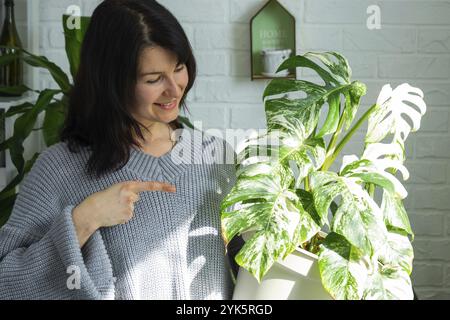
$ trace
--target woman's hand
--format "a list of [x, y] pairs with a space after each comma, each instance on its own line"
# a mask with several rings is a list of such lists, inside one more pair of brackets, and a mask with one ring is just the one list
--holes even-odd
[[145, 191], [155, 191], [176, 192], [175, 186], [166, 183], [154, 181], [126, 181], [114, 185], [104, 190], [94, 193], [88, 197], [73, 210], [73, 219], [81, 247], [82, 247], [89, 237], [100, 227], [108, 227], [128, 222], [134, 216], [134, 203], [139, 200], [139, 193]]

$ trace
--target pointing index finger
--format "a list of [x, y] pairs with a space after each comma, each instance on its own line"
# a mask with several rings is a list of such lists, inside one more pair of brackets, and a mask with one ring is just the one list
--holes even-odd
[[145, 191], [156, 191], [175, 192], [177, 188], [173, 185], [164, 182], [154, 181], [138, 181], [132, 185], [132, 191], [136, 193], [142, 192]]

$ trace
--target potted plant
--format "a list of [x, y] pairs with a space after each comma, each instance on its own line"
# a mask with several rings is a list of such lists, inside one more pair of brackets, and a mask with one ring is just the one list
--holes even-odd
[[[17, 87], [0, 87], [0, 91], [6, 93], [18, 93], [33, 92], [38, 95], [35, 102], [26, 102], [9, 108], [7, 112], [0, 116], [7, 118], [18, 117], [14, 122], [14, 128], [12, 136], [0, 143], [0, 151], [9, 150], [12, 162], [17, 170], [16, 176], [0, 192], [0, 227], [6, 222], [12, 211], [17, 194], [16, 188], [32, 167], [39, 154], [37, 151], [31, 158], [25, 161], [23, 142], [34, 131], [41, 131], [43, 136], [46, 148], [60, 141], [59, 134], [63, 125], [68, 104], [68, 96], [73, 86], [68, 75], [58, 66], [43, 56], [38, 56], [23, 49], [16, 48], [19, 52], [15, 54], [7, 54], [0, 56], [0, 65], [6, 64], [18, 57], [32, 67], [43, 68], [49, 71], [59, 88], [51, 89], [35, 90], [24, 85]], [[65, 50], [69, 62], [72, 79], [75, 78], [80, 59], [80, 52], [83, 38], [89, 24], [90, 18], [85, 16], [80, 17], [80, 28], [69, 27], [68, 20], [74, 18], [68, 15], [63, 15], [62, 21], [65, 38]], [[40, 128], [34, 129], [40, 113], [44, 113], [44, 121]], [[179, 116], [179, 121], [192, 128], [192, 125], [186, 117]]]
[[[402, 201], [407, 196], [407, 192], [397, 177], [400, 172], [405, 181], [409, 176], [405, 165], [405, 141], [410, 133], [419, 129], [420, 121], [426, 110], [422, 91], [404, 83], [393, 90], [389, 84], [383, 87], [377, 101], [355, 122], [355, 117], [362, 97], [366, 92], [366, 86], [361, 82], [351, 80], [351, 70], [346, 59], [336, 52], [310, 53], [289, 58], [280, 65], [278, 71], [294, 68], [310, 68], [323, 80], [323, 84], [291, 79], [273, 79], [263, 93], [268, 133], [246, 141], [246, 147], [238, 154], [236, 184], [222, 202], [222, 234], [227, 245], [235, 236], [243, 235], [245, 243], [234, 259], [240, 267], [234, 295], [237, 299], [413, 299], [413, 292], [410, 278], [413, 258], [413, 233]], [[344, 155], [340, 169], [329, 169], [358, 128], [367, 121], [368, 126], [363, 151], [360, 156]]]

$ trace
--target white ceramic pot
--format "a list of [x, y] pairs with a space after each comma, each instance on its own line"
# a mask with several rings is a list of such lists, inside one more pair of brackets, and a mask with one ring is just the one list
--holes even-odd
[[289, 72], [288, 70], [284, 70], [278, 73], [276, 71], [283, 61], [285, 61], [290, 55], [292, 51], [291, 49], [263, 49], [261, 52], [263, 63], [263, 70], [262, 74], [266, 76], [278, 77], [283, 76], [287, 76]]
[[316, 255], [301, 249], [298, 249], [287, 256], [285, 260], [275, 263], [259, 284], [257, 280], [246, 270], [240, 267], [233, 296], [233, 300], [332, 300], [331, 296], [324, 289], [321, 282]]

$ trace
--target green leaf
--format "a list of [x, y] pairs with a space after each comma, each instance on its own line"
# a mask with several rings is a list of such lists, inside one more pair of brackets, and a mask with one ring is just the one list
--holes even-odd
[[71, 85], [67, 76], [57, 65], [50, 61], [44, 56], [36, 56], [29, 53], [23, 56], [23, 60], [32, 66], [36, 67], [40, 67], [48, 70], [53, 78], [60, 88], [64, 93], [69, 93], [70, 89], [71, 89]]
[[349, 243], [346, 238], [336, 233], [330, 233], [325, 239], [321, 247], [319, 255], [318, 264], [323, 286], [331, 295], [334, 299], [343, 300], [360, 300], [363, 294], [364, 285], [368, 275], [368, 271], [363, 261], [363, 257], [360, 251]]
[[407, 213], [404, 207], [401, 199], [397, 196], [391, 193], [384, 191], [382, 200], [381, 207], [384, 217], [384, 223], [388, 226], [402, 230], [413, 236], [413, 232], [409, 220]]
[[183, 124], [192, 129], [194, 129], [194, 126], [193, 125], [187, 117], [179, 116], [178, 115], [178, 120]]
[[44, 56], [38, 56], [33, 54], [22, 48], [15, 47], [11, 46], [0, 46], [0, 48], [13, 49], [17, 51], [17, 53], [12, 54], [14, 57], [5, 58], [4, 62], [11, 61], [8, 59], [15, 59], [17, 56], [30, 65], [36, 67], [40, 67], [48, 70], [55, 81], [65, 93], [68, 93], [71, 87], [69, 80], [66, 74], [57, 65], [50, 61]]
[[82, 44], [86, 31], [90, 22], [90, 17], [85, 16], [75, 17], [80, 19], [80, 28], [69, 28], [68, 19], [74, 19], [69, 15], [64, 14], [62, 20], [65, 39], [65, 44], [66, 54], [68, 58], [70, 66], [71, 75], [75, 79], [78, 69], [80, 61], [80, 57]]
[[310, 184], [314, 198], [315, 206], [322, 219], [326, 219], [332, 202], [335, 198], [342, 197], [341, 201], [337, 204], [338, 208], [334, 215], [331, 225], [331, 230], [347, 238], [350, 243], [361, 250], [365, 255], [372, 256], [374, 251], [382, 245], [385, 240], [386, 230], [382, 220], [382, 216], [381, 211], [373, 201], [357, 182], [356, 178], [351, 178], [339, 176], [333, 172], [313, 172], [310, 176]]
[[[280, 112], [295, 109], [313, 109], [315, 113], [318, 113], [325, 102], [328, 102], [329, 108], [326, 121], [319, 132], [315, 137], [322, 137], [328, 134], [331, 134], [337, 131], [340, 115], [340, 96], [343, 95], [345, 99], [345, 107], [343, 111], [343, 115], [347, 128], [352, 122], [357, 110], [361, 96], [365, 94], [366, 90], [365, 85], [357, 81], [353, 82], [350, 81], [351, 71], [345, 58], [336, 53], [330, 52], [324, 53], [308, 53], [302, 56], [294, 56], [284, 61], [280, 67], [279, 71], [296, 67], [304, 67], [314, 69], [326, 84], [323, 86], [306, 81], [300, 80], [274, 79], [267, 86], [263, 95], [263, 99], [269, 96], [289, 92], [300, 92], [307, 95], [302, 99], [292, 99], [290, 103], [286, 98], [277, 98], [266, 101], [266, 111], [268, 126], [269, 129], [271, 125], [270, 115], [267, 110], [267, 103], [273, 109], [277, 108], [281, 109]], [[317, 59], [325, 65], [328, 70], [326, 70], [310, 59]]]
[[340, 116], [340, 95], [338, 94], [333, 94], [329, 96], [328, 95], [328, 99], [329, 111], [326, 119], [321, 129], [316, 135], [316, 137], [322, 137], [328, 134], [336, 132], [336, 131], [338, 127]]
[[29, 135], [34, 127], [38, 116], [49, 104], [52, 99], [56, 94], [60, 93], [60, 90], [53, 90], [47, 89], [42, 91], [37, 100], [35, 106], [31, 109], [27, 111], [17, 118], [14, 124], [14, 129], [12, 138], [9, 143], [11, 160], [19, 172], [23, 172], [24, 160], [23, 156], [24, 152], [23, 143]]
[[43, 125], [43, 134], [45, 143], [47, 147], [48, 147], [60, 141], [60, 132], [63, 126], [65, 118], [65, 109], [66, 111], [65, 105], [60, 101], [59, 101], [49, 104], [46, 110]]
[[4, 94], [8, 94], [21, 95], [28, 91], [32, 90], [31, 89], [24, 85], [20, 85], [18, 86], [14, 86], [6, 87], [0, 86], [0, 93]]
[[389, 227], [388, 231], [387, 240], [385, 244], [379, 251], [379, 259], [383, 265], [389, 265], [394, 267], [398, 267], [404, 270], [408, 275], [411, 274], [413, 266], [413, 259], [414, 255], [412, 246], [407, 234], [407, 233], [401, 230], [397, 230]]
[[388, 266], [381, 266], [377, 272], [372, 274], [367, 280], [366, 289], [363, 295], [363, 299], [368, 300], [413, 300], [414, 295], [413, 293], [411, 281], [409, 275], [404, 270], [386, 265]]
[[[253, 176], [244, 175], [238, 179], [236, 184], [225, 198], [221, 205], [222, 215], [222, 227], [224, 238], [229, 242], [236, 234], [251, 230], [255, 231], [253, 237], [248, 241], [236, 257], [237, 263], [248, 270], [260, 281], [274, 262], [290, 253], [301, 243], [307, 240], [306, 238], [314, 235], [311, 230], [319, 231], [320, 227], [315, 223], [313, 218], [303, 208], [296, 194], [290, 192], [280, 177], [261, 174], [257, 174]], [[227, 208], [240, 203], [240, 209], [227, 213]], [[253, 203], [241, 204], [245, 200], [253, 200]]]

